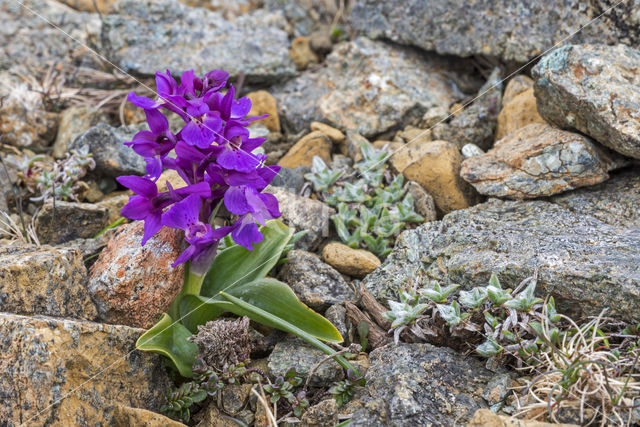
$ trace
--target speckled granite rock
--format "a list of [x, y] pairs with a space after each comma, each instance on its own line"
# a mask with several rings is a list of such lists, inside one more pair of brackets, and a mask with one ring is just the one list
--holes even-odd
[[182, 248], [183, 234], [176, 229], [164, 228], [142, 247], [143, 222], [139, 221], [121, 227], [111, 239], [92, 268], [87, 289], [98, 309], [99, 319], [107, 323], [120, 324], [137, 327], [149, 328], [155, 323], [162, 312], [166, 311], [174, 298], [183, 286], [184, 264], [174, 269], [171, 265], [180, 253]]
[[138, 155], [129, 147], [124, 145], [124, 142], [131, 141], [133, 137], [140, 129], [136, 126], [124, 126], [116, 128], [104, 123], [100, 123], [82, 134], [70, 144], [70, 148], [79, 148], [85, 146], [89, 146], [89, 151], [92, 155], [96, 163], [95, 173], [100, 176], [115, 177], [123, 175], [144, 175], [146, 165], [144, 159]]
[[[620, 153], [640, 160], [640, 51], [621, 44], [616, 46], [588, 45], [570, 45], [557, 49], [543, 57], [532, 71], [536, 81], [534, 88], [539, 111], [543, 118], [559, 127], [575, 129], [592, 137], [604, 145]], [[640, 3], [636, 3], [636, 14], [639, 9]]]
[[387, 1], [369, 0], [358, 0], [353, 3], [349, 20], [353, 28], [371, 37], [389, 39], [399, 43], [416, 46], [428, 51], [461, 56], [482, 55], [496, 56], [506, 61], [525, 62], [549, 48], [556, 42], [572, 35], [579, 29], [572, 40], [583, 42], [614, 43], [618, 41], [634, 45], [640, 44], [640, 7], [640, 0], [624, 1], [616, 8], [594, 22], [589, 22], [613, 5], [609, 0], [595, 0], [588, 2], [580, 0], [526, 0], [506, 2], [502, 0], [391, 0]]
[[0, 312], [24, 314], [37, 314], [94, 320], [97, 314], [96, 309], [87, 292], [85, 286], [87, 272], [83, 263], [81, 253], [74, 250], [48, 247], [22, 246], [10, 246], [0, 248], [0, 304]]
[[[326, 357], [325, 353], [318, 349], [297, 338], [292, 337], [278, 343], [269, 357], [268, 367], [270, 375], [277, 376], [284, 375], [292, 366], [300, 376], [305, 379], [316, 364]], [[309, 384], [313, 387], [320, 386], [330, 386], [333, 382], [338, 381], [344, 378], [344, 372], [341, 366], [336, 362], [331, 360], [322, 364], [316, 371]]]
[[636, 165], [634, 168], [621, 171], [613, 175], [610, 180], [598, 185], [569, 192], [553, 197], [552, 201], [577, 213], [586, 212], [600, 220], [611, 225], [632, 228], [640, 228], [640, 165]]
[[449, 123], [443, 123], [433, 127], [432, 140], [444, 140], [454, 143], [460, 148], [467, 144], [474, 144], [485, 150], [492, 147], [498, 116], [501, 110], [502, 86], [500, 69], [496, 67], [485, 84], [480, 89], [476, 95], [477, 99], [462, 111], [453, 117]]
[[105, 16], [102, 31], [102, 45], [109, 58], [127, 71], [139, 74], [152, 75], [158, 70], [168, 69], [177, 73], [194, 68], [197, 74], [202, 74], [214, 69], [225, 69], [234, 77], [243, 72], [249, 82], [267, 83], [292, 77], [296, 70], [288, 54], [289, 40], [284, 28], [286, 21], [281, 13], [258, 10], [227, 20], [221, 14], [204, 9], [187, 7], [175, 0], [126, 0], [114, 5], [112, 14]]
[[304, 73], [283, 85], [274, 88], [272, 92], [277, 99], [285, 127], [296, 133], [307, 129], [311, 121], [321, 121], [343, 130], [350, 130], [368, 137], [408, 122], [417, 122], [428, 109], [438, 106], [448, 106], [462, 96], [455, 85], [456, 73], [452, 72], [453, 65], [441, 58], [422, 54], [411, 49], [394, 46], [362, 38], [336, 45], [334, 50], [326, 59], [324, 67]]
[[323, 312], [333, 304], [355, 300], [355, 293], [337, 270], [325, 263], [316, 254], [300, 250], [291, 250], [287, 256], [287, 261], [282, 267], [279, 274], [280, 279], [288, 284], [304, 304], [319, 312]]
[[163, 401], [163, 394], [167, 392], [171, 384], [159, 355], [135, 351], [135, 341], [145, 330], [126, 327], [43, 317], [29, 317], [0, 313], [0, 379], [0, 417], [7, 426], [27, 425], [31, 426], [60, 425], [88, 426], [109, 425], [114, 413], [114, 405], [120, 404], [158, 411]]
[[466, 159], [462, 164], [460, 175], [482, 195], [518, 199], [550, 196], [561, 192], [602, 182], [609, 178], [608, 172], [626, 164], [626, 160], [617, 154], [600, 146], [589, 138], [579, 134], [557, 129], [545, 124], [530, 124], [513, 132], [496, 143], [493, 149], [484, 154]]
[[489, 388], [488, 384], [494, 374], [483, 367], [483, 363], [479, 360], [465, 357], [448, 348], [440, 348], [427, 344], [405, 344], [395, 345], [391, 344], [374, 350], [370, 354], [371, 366], [366, 375], [366, 389], [370, 396], [354, 414], [349, 426], [387, 426], [460, 425], [470, 420], [477, 409], [484, 408], [488, 406], [482, 395]]
[[461, 284], [466, 287], [486, 285], [492, 272], [496, 272], [504, 285], [513, 288], [523, 279], [532, 275], [535, 269], [539, 268], [538, 291], [540, 295], [554, 295], [561, 309], [570, 314], [584, 313], [596, 316], [604, 307], [608, 308], [607, 315], [626, 320], [640, 320], [640, 228], [626, 228], [620, 225], [609, 225], [588, 214], [593, 210], [587, 203], [575, 212], [547, 201], [502, 201], [493, 199], [483, 204], [447, 215], [441, 221], [429, 223], [401, 234], [392, 253], [376, 271], [367, 276], [364, 283], [381, 302], [397, 297], [398, 290], [410, 285], [410, 278], [424, 284], [430, 279]]
[[56, 201], [55, 205], [51, 202], [44, 204], [36, 219], [35, 225], [36, 231], [41, 243], [57, 244], [80, 238], [90, 238], [94, 236], [108, 224], [109, 216], [107, 209], [94, 204]]

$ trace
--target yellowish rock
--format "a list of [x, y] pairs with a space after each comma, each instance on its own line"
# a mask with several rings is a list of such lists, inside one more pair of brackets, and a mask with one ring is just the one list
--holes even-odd
[[289, 50], [289, 54], [297, 69], [302, 70], [306, 69], [310, 65], [318, 63], [318, 58], [311, 48], [310, 41], [310, 37], [302, 36], [293, 40]]
[[165, 394], [172, 385], [159, 354], [135, 351], [135, 342], [145, 330], [135, 328], [48, 317], [28, 317], [0, 312], [0, 388], [3, 397], [0, 403], [0, 419], [9, 425], [48, 426], [77, 426], [81, 419], [83, 425], [111, 425], [115, 408], [118, 404], [157, 411], [163, 403]]
[[545, 427], [549, 426], [560, 427], [573, 427], [573, 424], [553, 424], [542, 422], [518, 419], [517, 418], [500, 415], [494, 413], [488, 409], [480, 409], [475, 412], [473, 419], [467, 424], [467, 427]]
[[268, 117], [255, 122], [263, 125], [272, 132], [281, 132], [281, 126], [277, 109], [277, 103], [275, 98], [268, 92], [264, 90], [258, 90], [260, 91], [251, 92], [246, 96], [251, 100], [252, 106], [248, 116], [261, 116], [268, 113]]
[[174, 190], [175, 189], [181, 188], [186, 186], [186, 184], [179, 174], [174, 170], [167, 169], [162, 173], [157, 182], [158, 192], [164, 192], [168, 191], [167, 180]]
[[504, 103], [498, 118], [495, 140], [498, 141], [511, 133], [532, 123], [546, 123], [544, 119], [539, 114], [537, 108], [536, 99], [534, 95], [534, 89], [530, 88], [514, 96], [508, 103]]
[[185, 427], [185, 425], [158, 413], [143, 409], [137, 408], [133, 408], [120, 404], [115, 406], [111, 425], [114, 427], [129, 427], [133, 426], [156, 427]]
[[322, 253], [322, 257], [325, 262], [333, 267], [341, 273], [358, 278], [362, 278], [376, 269], [382, 262], [372, 253], [368, 251], [360, 249], [354, 249], [341, 243], [333, 242], [326, 245]]
[[344, 133], [337, 129], [326, 124], [319, 122], [315, 121], [311, 122], [310, 129], [313, 131], [319, 131], [323, 133], [329, 137], [334, 143], [340, 143], [344, 141], [345, 137]]
[[420, 157], [404, 169], [403, 173], [406, 178], [417, 182], [432, 196], [438, 209], [446, 214], [452, 211], [469, 207], [478, 202], [478, 196], [474, 189], [460, 177], [460, 169], [463, 158], [455, 144], [445, 141], [434, 141], [425, 145], [421, 152]]
[[395, 174], [403, 173], [405, 169], [415, 161], [421, 158], [424, 154], [428, 152], [428, 147], [431, 142], [429, 141], [417, 141], [410, 144], [406, 144], [395, 142], [392, 148], [393, 155], [389, 158], [389, 164]]
[[[0, 312], [57, 316], [65, 316], [91, 320], [97, 318], [97, 311], [86, 290], [86, 272], [81, 253], [75, 250], [49, 247], [21, 246], [0, 247], [0, 287], [2, 294], [0, 301]], [[0, 343], [0, 355], [2, 347]]]
[[109, 13], [112, 5], [116, 3], [119, 0], [60, 0], [60, 2], [65, 4], [79, 11], [92, 12], [92, 13], [99, 12], [105, 14]]
[[57, 135], [53, 147], [52, 156], [57, 159], [63, 158], [67, 155], [69, 146], [75, 138], [93, 126], [102, 121], [107, 122], [108, 118], [102, 111], [87, 107], [77, 107], [73, 106], [66, 109], [60, 114], [60, 118]]
[[121, 211], [124, 205], [128, 203], [130, 195], [128, 191], [120, 191], [111, 193], [102, 200], [97, 203], [98, 206], [102, 207], [107, 209], [108, 214], [108, 218], [107, 223], [110, 224], [117, 220], [121, 217]]
[[525, 75], [517, 75], [510, 80], [506, 86], [502, 99], [503, 105], [509, 103], [514, 97], [523, 92], [529, 89], [533, 88], [534, 82], [531, 78]]
[[329, 164], [331, 160], [331, 155], [332, 141], [323, 133], [318, 131], [314, 131], [300, 139], [279, 161], [278, 165], [289, 168], [295, 168], [299, 166], [311, 166], [313, 157], [318, 155], [325, 163]]

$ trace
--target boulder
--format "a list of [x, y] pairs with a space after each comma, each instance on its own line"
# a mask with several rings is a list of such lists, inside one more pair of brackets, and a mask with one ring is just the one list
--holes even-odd
[[87, 273], [80, 252], [74, 250], [44, 246], [7, 246], [0, 249], [0, 312], [30, 315], [36, 314], [92, 320], [97, 316], [96, 308], [92, 302], [85, 287]]
[[107, 209], [90, 203], [78, 203], [72, 202], [56, 201], [55, 204], [51, 202], [45, 203], [37, 215], [35, 223], [35, 229], [39, 238], [42, 243], [58, 244], [80, 238], [92, 238], [104, 228], [109, 222], [109, 214]]
[[539, 112], [546, 120], [562, 128], [575, 129], [590, 136], [604, 145], [626, 156], [640, 159], [640, 67], [640, 51], [621, 44], [615, 46], [593, 45], [571, 45], [558, 48], [542, 58], [532, 71], [536, 80], [535, 89]]
[[495, 147], [484, 154], [466, 159], [462, 164], [460, 175], [482, 195], [516, 199], [545, 197], [576, 188], [597, 184], [609, 178], [608, 172], [625, 165], [627, 161], [616, 153], [606, 149], [583, 135], [557, 129], [545, 124], [536, 123], [528, 125], [508, 135], [496, 143]]
[[251, 111], [250, 109], [249, 116], [257, 117], [267, 114], [268, 116], [256, 122], [263, 125], [271, 132], [280, 132], [281, 129], [279, 117], [275, 98], [268, 92], [264, 90], [259, 90], [257, 91], [251, 92], [246, 95], [252, 102]]
[[410, 122], [418, 122], [426, 111], [437, 106], [447, 106], [463, 96], [457, 89], [455, 82], [459, 75], [450, 69], [455, 68], [445, 59], [432, 55], [425, 55], [412, 50], [361, 38], [335, 45], [333, 52], [327, 56], [323, 67], [313, 70], [308, 70], [290, 81], [273, 89], [273, 93], [278, 102], [282, 117], [286, 119], [285, 127], [294, 133], [306, 130], [312, 121], [320, 121], [342, 130], [350, 130], [369, 137]]
[[259, 9], [229, 20], [219, 13], [199, 8], [188, 7], [175, 0], [125, 0], [114, 5], [112, 13], [104, 17], [102, 31], [102, 46], [108, 57], [126, 71], [151, 76], [158, 70], [170, 69], [174, 74], [193, 69], [199, 75], [214, 69], [225, 69], [235, 78], [242, 72], [248, 81], [255, 83], [270, 83], [292, 77], [296, 70], [288, 54], [289, 42], [282, 13]]
[[0, 313], [0, 377], [0, 418], [8, 425], [77, 425], [82, 426], [111, 425], [117, 404], [157, 411], [164, 402], [164, 395], [172, 385], [167, 375], [160, 356], [153, 353], [140, 353], [135, 348], [135, 341], [145, 330], [127, 327], [46, 317], [28, 317], [4, 313]]
[[485, 55], [497, 57], [504, 61], [526, 62], [550, 47], [556, 42], [570, 37], [580, 43], [589, 42], [607, 44], [621, 42], [636, 46], [640, 45], [640, 18], [637, 13], [638, 1], [623, 2], [612, 9], [608, 0], [597, 0], [586, 2], [579, 0], [526, 0], [506, 3], [501, 0], [355, 0], [352, 5], [349, 21], [355, 30], [375, 39], [387, 39], [402, 44], [416, 46], [428, 51], [465, 57], [476, 55]]
[[358, 278], [362, 278], [377, 268], [380, 264], [380, 260], [371, 252], [361, 249], [354, 249], [341, 243], [335, 242], [331, 242], [325, 246], [322, 252], [322, 259], [328, 264], [340, 272], [349, 276]]
[[313, 157], [318, 156], [327, 164], [331, 162], [331, 155], [332, 141], [323, 132], [315, 131], [306, 135], [293, 145], [289, 151], [278, 161], [278, 165], [287, 168], [296, 168], [300, 166], [312, 166]]
[[546, 123], [538, 112], [536, 99], [534, 95], [533, 83], [530, 88], [524, 90], [512, 96], [508, 101], [503, 101], [503, 107], [498, 116], [495, 140], [497, 141], [509, 134], [529, 124], [536, 123]]
[[101, 122], [107, 122], [109, 117], [101, 111], [90, 107], [80, 107], [72, 106], [62, 111], [55, 141], [53, 145], [53, 149], [52, 154], [54, 158], [59, 159], [64, 158], [69, 151], [69, 146], [76, 138], [89, 129]]
[[171, 303], [182, 287], [184, 276], [184, 265], [180, 265], [175, 268], [171, 267], [182, 250], [183, 235], [181, 231], [165, 227], [141, 247], [141, 241], [143, 234], [143, 222], [138, 221], [120, 227], [108, 243], [91, 269], [87, 289], [98, 310], [100, 320], [106, 323], [127, 325], [136, 327], [149, 328], [157, 321], [163, 311], [167, 311]]

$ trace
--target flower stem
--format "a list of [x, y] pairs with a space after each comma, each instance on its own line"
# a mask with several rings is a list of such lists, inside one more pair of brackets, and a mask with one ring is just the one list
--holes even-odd
[[180, 320], [180, 303], [183, 296], [188, 294], [199, 295], [202, 284], [206, 274], [199, 275], [192, 272], [191, 263], [187, 262], [185, 269], [184, 281], [183, 286], [179, 294], [175, 297], [169, 310], [169, 314], [174, 321]]

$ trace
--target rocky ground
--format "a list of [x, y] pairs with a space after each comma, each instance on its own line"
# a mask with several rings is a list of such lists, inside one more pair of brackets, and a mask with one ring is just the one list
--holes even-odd
[[[467, 289], [487, 283], [494, 272], [509, 289], [537, 273], [539, 297], [554, 296], [559, 311], [578, 319], [597, 315], [606, 307], [608, 316], [630, 325], [640, 322], [640, 2], [579, 1], [325, 0], [141, 0], [59, 0], [30, 1], [0, 0], [0, 313], [0, 426], [37, 425], [183, 425], [157, 413], [174, 382], [160, 355], [135, 351], [135, 340], [159, 319], [181, 288], [184, 270], [170, 266], [182, 249], [182, 235], [165, 229], [141, 248], [142, 223], [117, 221], [130, 193], [115, 183], [120, 174], [145, 174], [145, 163], [124, 143], [146, 125], [144, 116], [123, 101], [128, 91], [149, 95], [155, 71], [226, 69], [253, 105], [251, 115], [270, 115], [251, 126], [253, 135], [267, 137], [268, 163], [284, 166], [268, 191], [277, 196], [285, 224], [306, 232], [277, 273], [303, 302], [332, 321], [349, 343], [362, 343], [361, 322], [368, 324], [368, 346], [354, 359], [368, 383], [343, 407], [318, 391], [314, 404], [299, 420], [301, 425], [332, 426], [349, 419], [352, 425], [509, 425], [514, 409], [510, 388], [518, 384], [517, 372], [493, 365], [463, 350], [422, 343], [393, 343], [388, 322], [366, 309], [385, 306], [413, 286], [435, 280]], [[250, 425], [270, 425], [263, 410], [247, 384], [231, 387], [192, 418], [191, 425], [233, 425], [232, 418]], [[294, 366], [305, 378], [325, 355], [296, 339], [282, 335], [251, 362], [273, 377]], [[386, 190], [372, 204], [394, 195], [388, 211], [376, 212], [356, 175], [379, 169]], [[341, 218], [367, 204], [376, 217], [376, 235], [367, 240]], [[323, 391], [346, 376], [338, 364], [326, 363], [311, 376], [310, 387]], [[353, 179], [319, 191], [313, 158]], [[380, 166], [362, 168], [376, 152], [385, 158]], [[159, 182], [180, 183], [178, 176], [165, 172]], [[405, 209], [408, 213], [396, 229], [393, 222]], [[535, 58], [562, 39], [561, 47]]]

